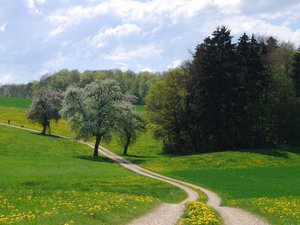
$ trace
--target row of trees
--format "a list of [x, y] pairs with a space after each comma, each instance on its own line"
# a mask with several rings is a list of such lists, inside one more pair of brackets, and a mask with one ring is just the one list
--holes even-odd
[[52, 89], [58, 91], [65, 91], [69, 86], [73, 86], [84, 87], [91, 82], [99, 80], [112, 79], [118, 82], [122, 92], [128, 94], [136, 96], [138, 104], [144, 104], [144, 98], [148, 90], [150, 85], [152, 84], [161, 77], [161, 73], [156, 73], [144, 72], [136, 73], [132, 71], [128, 71], [124, 72], [120, 70], [105, 70], [89, 71], [85, 71], [81, 73], [77, 70], [69, 70], [63, 69], [51, 75], [50, 74], [42, 76], [42, 78], [38, 81], [31, 82], [27, 84], [13, 84], [0, 86], [0, 96], [15, 97], [33, 97], [36, 91], [42, 88], [47, 88]]
[[225, 27], [220, 27], [213, 32], [212, 36], [207, 38], [197, 46], [192, 60], [179, 69], [167, 72], [162, 79], [152, 86], [146, 98], [148, 113], [155, 135], [164, 141], [165, 149], [169, 151], [186, 152], [207, 151], [259, 147], [269, 144], [288, 143], [294, 143], [299, 141], [300, 125], [300, 48], [297, 53], [291, 43], [279, 43], [273, 37], [265, 38], [243, 35], [239, 38], [237, 43], [233, 43], [229, 30]]
[[31, 83], [23, 84], [8, 84], [0, 86], [0, 96], [11, 97], [25, 98], [29, 98], [32, 97], [33, 83], [29, 82]]
[[[101, 139], [109, 137], [112, 131], [116, 131], [123, 143], [125, 154], [132, 138], [136, 138], [137, 130], [143, 131], [145, 126], [143, 121], [132, 109], [132, 100], [134, 95], [138, 97], [137, 103], [146, 103], [150, 123], [149, 127], [153, 130], [156, 137], [162, 139], [166, 150], [182, 153], [258, 147], [270, 144], [299, 143], [300, 118], [300, 48], [297, 52], [292, 43], [280, 43], [272, 37], [257, 37], [244, 34], [239, 38], [237, 43], [233, 43], [229, 30], [225, 27], [220, 27], [196, 47], [192, 60], [187, 62], [179, 69], [174, 69], [162, 74], [152, 74], [147, 72], [136, 74], [130, 71], [124, 72], [119, 70], [99, 71], [86, 71], [82, 74], [77, 71], [62, 70], [51, 76], [46, 76], [31, 85], [31, 90], [36, 96], [27, 117], [43, 124], [45, 134], [50, 119], [58, 119], [62, 116], [67, 119], [80, 138], [86, 138], [95, 137], [95, 154]], [[39, 90], [48, 90], [53, 89], [56, 94], [41, 94]], [[51, 103], [45, 108], [46, 99], [51, 99]], [[56, 93], [65, 91], [64, 97]], [[52, 106], [59, 109], [51, 110]]]
[[55, 90], [45, 89], [41, 89], [37, 91], [27, 115], [28, 119], [43, 126], [42, 134], [46, 134], [47, 128], [50, 128], [50, 120], [58, 120], [62, 117], [67, 120], [71, 127], [77, 134], [77, 138], [87, 140], [95, 138], [94, 156], [98, 156], [98, 148], [102, 139], [109, 140], [112, 130], [117, 134], [121, 144], [124, 148], [124, 154], [127, 154], [128, 147], [136, 138], [139, 131], [145, 131], [145, 124], [141, 117], [135, 112], [132, 104], [134, 99], [132, 96], [124, 95], [116, 81], [106, 79], [89, 83], [82, 88], [78, 87], [68, 87], [64, 94]]

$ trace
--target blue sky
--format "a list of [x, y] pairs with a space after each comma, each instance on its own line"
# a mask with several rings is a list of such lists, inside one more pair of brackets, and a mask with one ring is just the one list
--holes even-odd
[[283, 41], [288, 41], [300, 46], [300, 0], [168, 0], [154, 1], [118, 0], [104, 1], [90, 0], [0, 0], [0, 84], [11, 83], [23, 83], [38, 79], [45, 73], [52, 73], [64, 68], [84, 70], [110, 69], [119, 68], [123, 70], [130, 69], [136, 71], [164, 71], [170, 68], [178, 66], [182, 61], [191, 58], [190, 52], [219, 25], [227, 25], [232, 31], [232, 35], [237, 36], [244, 32], [265, 35], [272, 35], [279, 38]]

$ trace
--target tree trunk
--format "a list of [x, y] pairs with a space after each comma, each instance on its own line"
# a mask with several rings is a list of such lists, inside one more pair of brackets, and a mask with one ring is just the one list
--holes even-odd
[[93, 156], [99, 157], [98, 156], [98, 148], [101, 140], [101, 136], [100, 135], [96, 137], [95, 145], [94, 148], [94, 152]]
[[43, 129], [41, 134], [44, 135], [46, 134], [46, 130], [47, 126], [45, 125], [43, 125]]
[[132, 138], [127, 138], [127, 139], [126, 143], [124, 147], [123, 154], [126, 155], [127, 153], [130, 142], [130, 139]]

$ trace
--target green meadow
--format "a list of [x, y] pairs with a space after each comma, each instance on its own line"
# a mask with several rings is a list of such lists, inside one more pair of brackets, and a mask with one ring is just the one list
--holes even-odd
[[[300, 147], [294, 146], [278, 146], [273, 148], [220, 152], [181, 156], [177, 155], [170, 155], [163, 153], [161, 142], [152, 138], [151, 131], [147, 131], [130, 147], [126, 158], [146, 168], [166, 175], [206, 187], [216, 192], [221, 196], [223, 205], [229, 205], [243, 208], [258, 214], [267, 219], [270, 223], [275, 225], [290, 224], [300, 224]], [[3, 105], [0, 100], [0, 121], [5, 121], [9, 113], [12, 121], [21, 126], [20, 120], [26, 126], [34, 128], [40, 127], [25, 120], [25, 109], [13, 107], [7, 108], [7, 105]], [[57, 124], [53, 123], [51, 129], [57, 131], [58, 134], [68, 134], [68, 129], [65, 122], [61, 121]], [[110, 143], [101, 143], [107, 148], [122, 155], [122, 150], [117, 141], [113, 138]], [[144, 106], [137, 106], [137, 111], [144, 113]], [[91, 149], [85, 155], [92, 155]]]
[[[276, 225], [289, 224], [293, 225], [300, 224], [300, 147], [292, 146], [281, 146], [270, 148], [208, 153], [192, 155], [173, 155], [165, 154], [162, 150], [162, 143], [151, 136], [151, 132], [147, 131], [129, 150], [129, 154], [126, 158], [144, 167], [162, 174], [202, 186], [214, 191], [221, 196], [223, 205], [233, 206], [242, 208], [260, 215], [265, 218], [272, 224]], [[106, 146], [121, 155], [122, 151], [117, 142], [114, 140]]]
[[42, 136], [38, 134], [3, 126], [0, 127], [0, 224], [9, 224], [13, 223], [26, 224], [123, 224], [145, 212], [161, 202], [177, 202], [185, 198], [185, 193], [179, 189], [167, 184], [137, 175], [124, 169], [106, 158], [101, 157], [96, 160], [92, 157], [90, 148], [76, 142], [50, 136]]
[[[9, 120], [11, 125], [22, 126], [26, 128], [30, 128], [38, 130], [42, 130], [41, 126], [37, 123], [33, 123], [26, 118], [26, 113], [29, 107], [30, 107], [31, 99], [19, 98], [10, 98], [0, 97], [0, 122], [8, 123], [8, 119]], [[71, 132], [67, 125], [65, 121], [61, 120], [57, 122], [55, 121], [51, 121], [51, 133], [63, 135], [73, 137], [75, 136], [75, 134]]]
[[[144, 150], [139, 142], [130, 149], [130, 154], [127, 158], [147, 168], [165, 175], [190, 182], [213, 190], [221, 196], [223, 205], [228, 205], [243, 208], [258, 214], [265, 218], [272, 224], [280, 225], [285, 224], [300, 224], [300, 160], [299, 147], [284, 147], [266, 150], [262, 150], [221, 152], [182, 156], [167, 155], [162, 153], [161, 149], [153, 143], [152, 147], [149, 141]], [[119, 154], [122, 154], [116, 144], [113, 148], [118, 150]], [[147, 142], [147, 137], [142, 140]], [[146, 149], [153, 149], [148, 152]]]
[[0, 106], [11, 107], [21, 108], [26, 109], [29, 107], [32, 100], [29, 98], [14, 98], [0, 97]]
[[[10, 124], [18, 126], [22, 126], [26, 128], [30, 128], [38, 130], [42, 130], [41, 126], [26, 119], [26, 113], [29, 107], [30, 107], [31, 99], [21, 98], [14, 98], [0, 97], [0, 122], [8, 123], [8, 120], [10, 120]], [[75, 133], [71, 132], [66, 122], [62, 120], [61, 120], [57, 122], [55, 121], [51, 121], [51, 133], [63, 135], [71, 137], [75, 137]], [[136, 105], [135, 107], [138, 112], [143, 112], [144, 110], [144, 106], [142, 105]]]

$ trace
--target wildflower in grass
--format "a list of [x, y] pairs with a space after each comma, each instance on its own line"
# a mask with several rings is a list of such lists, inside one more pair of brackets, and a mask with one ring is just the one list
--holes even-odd
[[186, 210], [183, 217], [178, 224], [183, 225], [191, 225], [189, 224], [198, 225], [219, 225], [222, 223], [221, 222], [217, 215], [213, 209], [213, 208], [209, 206], [205, 203], [200, 201], [190, 201], [185, 204], [186, 206]]
[[48, 217], [46, 216], [51, 216], [51, 213], [46, 211], [43, 213], [43, 216]]
[[[56, 221], [56, 216], [63, 216], [67, 218], [86, 217], [95, 219], [97, 215], [114, 210], [126, 210], [130, 207], [134, 208], [136, 204], [150, 204], [155, 200], [153, 197], [132, 195], [128, 194], [122, 194], [106, 192], [92, 191], [88, 192], [81, 192], [73, 190], [71, 191], [56, 191], [52, 193], [44, 193], [43, 191], [27, 190], [25, 194], [23, 191], [18, 192], [14, 190], [5, 190], [5, 192], [1, 193], [0, 204], [0, 224], [6, 224], [29, 223], [27, 222], [40, 224], [48, 220], [50, 216], [52, 221]], [[63, 222], [70, 225], [75, 223], [73, 220]], [[13, 206], [12, 203], [14, 203], [14, 207], [7, 207], [9, 206]]]
[[265, 215], [273, 220], [278, 221], [276, 222], [280, 221], [280, 224], [300, 224], [300, 198], [291, 198], [285, 197], [275, 198], [263, 197], [261, 198], [256, 198], [241, 200], [235, 200], [229, 201], [230, 206], [231, 205], [238, 206], [246, 204], [253, 208], [257, 211], [261, 213], [263, 215]]

